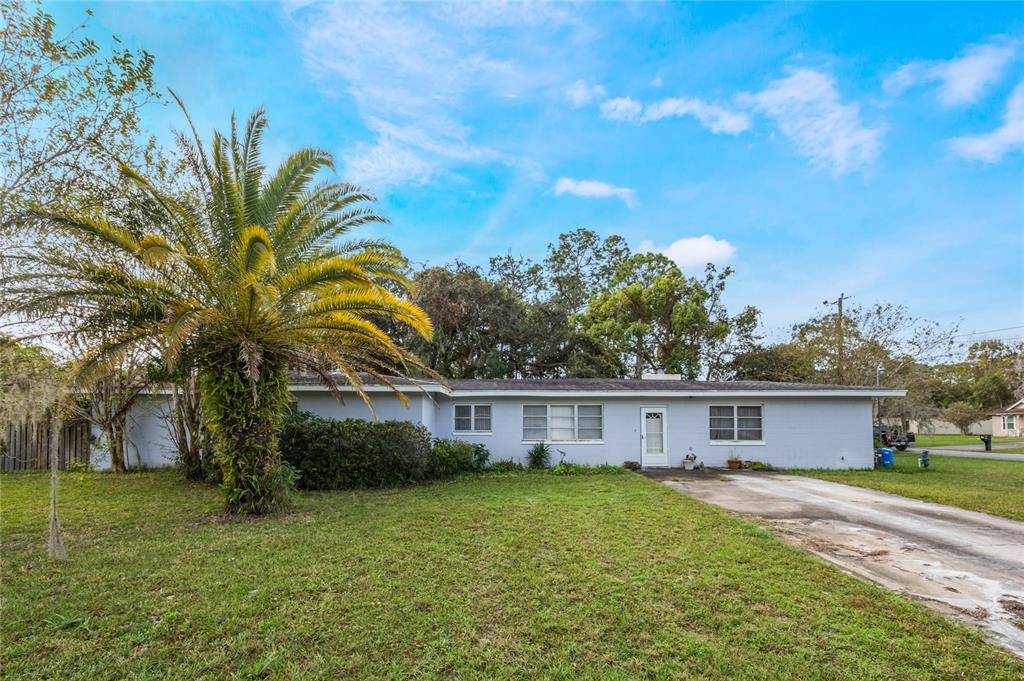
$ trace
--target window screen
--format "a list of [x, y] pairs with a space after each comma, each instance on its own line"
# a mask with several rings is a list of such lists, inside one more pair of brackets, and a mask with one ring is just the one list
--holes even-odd
[[523, 410], [523, 440], [547, 440], [547, 405], [524, 405]]
[[601, 405], [579, 405], [577, 408], [577, 414], [578, 440], [599, 440], [603, 439], [603, 409]]
[[491, 432], [491, 405], [456, 405], [454, 412], [454, 428], [455, 432]]
[[714, 441], [759, 442], [763, 440], [763, 423], [762, 406], [758, 405], [750, 406], [714, 405], [709, 408], [709, 427], [710, 439]]
[[546, 404], [544, 405], [523, 405], [523, 439], [529, 441], [553, 441], [560, 442], [583, 441], [600, 441], [603, 437], [603, 405], [584, 405]]
[[731, 441], [735, 438], [734, 423], [734, 407], [730, 406], [710, 406], [710, 439], [713, 441], [719, 440], [724, 441]]

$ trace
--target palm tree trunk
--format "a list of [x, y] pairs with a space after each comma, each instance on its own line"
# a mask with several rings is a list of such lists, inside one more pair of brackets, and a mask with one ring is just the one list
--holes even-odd
[[203, 407], [223, 476], [222, 490], [225, 496], [225, 509], [231, 513], [265, 513], [278, 509], [287, 502], [293, 479], [291, 471], [281, 463], [278, 439], [285, 408], [289, 399], [286, 370], [282, 367], [263, 366], [258, 380], [252, 382], [246, 370], [237, 364], [212, 368], [201, 374]]

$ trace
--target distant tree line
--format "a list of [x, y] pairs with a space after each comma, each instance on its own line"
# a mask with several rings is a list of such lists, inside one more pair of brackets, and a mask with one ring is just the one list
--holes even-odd
[[946, 326], [913, 317], [904, 307], [888, 304], [849, 308], [844, 317], [840, 336], [837, 313], [830, 311], [793, 326], [788, 340], [757, 346], [736, 357], [732, 365], [734, 379], [890, 386], [908, 389], [905, 397], [881, 400], [877, 416], [900, 421], [906, 429], [911, 420], [926, 424], [940, 418], [965, 430], [1001, 406], [1024, 397], [1024, 342], [1017, 340], [987, 340], [964, 344], [957, 325]]
[[653, 370], [681, 374], [688, 379], [728, 378], [735, 358], [756, 346], [759, 312], [750, 305], [733, 316], [722, 302], [722, 295], [733, 270], [708, 264], [700, 276], [686, 276], [672, 260], [658, 253], [633, 253], [623, 238], [615, 235], [602, 239], [593, 230], [581, 228], [559, 235], [540, 262], [508, 254], [492, 257], [486, 269], [457, 261], [448, 265], [428, 267], [414, 273], [414, 301], [427, 311], [434, 323], [434, 336], [430, 341], [408, 336], [406, 344], [433, 370], [450, 378], [638, 377]]
[[633, 252], [621, 236], [603, 238], [590, 229], [580, 228], [559, 235], [539, 262], [507, 253], [490, 258], [486, 268], [458, 261], [413, 272], [414, 300], [430, 314], [436, 330], [432, 341], [406, 337], [403, 342], [432, 369], [449, 378], [638, 377], [647, 372], [664, 371], [692, 380], [757, 380], [908, 388], [908, 396], [880, 401], [877, 416], [904, 422], [929, 422], [940, 418], [954, 423], [985, 418], [991, 410], [1024, 396], [1024, 345], [1019, 341], [982, 341], [965, 348], [957, 325], [943, 325], [913, 316], [904, 306], [890, 304], [848, 305], [840, 319], [838, 311], [827, 307], [791, 327], [785, 340], [766, 343], [760, 332], [760, 312], [750, 304], [732, 315], [722, 299], [733, 270], [709, 264], [699, 276], [690, 276], [663, 254]]

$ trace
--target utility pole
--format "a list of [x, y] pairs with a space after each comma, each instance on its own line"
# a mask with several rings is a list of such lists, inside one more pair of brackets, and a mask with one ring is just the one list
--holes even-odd
[[836, 304], [838, 309], [837, 324], [837, 373], [838, 383], [844, 384], [844, 357], [845, 353], [844, 342], [844, 314], [843, 309], [844, 301], [851, 297], [841, 292], [838, 298], [834, 301], [824, 301], [823, 304], [827, 306]]

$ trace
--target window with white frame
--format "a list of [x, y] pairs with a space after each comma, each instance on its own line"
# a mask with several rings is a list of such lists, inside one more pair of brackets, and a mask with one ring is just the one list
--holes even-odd
[[1015, 430], [1017, 425], [1017, 419], [1016, 415], [1003, 415], [1002, 419], [1003, 421], [1003, 431]]
[[711, 441], [728, 442], [758, 442], [763, 441], [763, 409], [761, 405], [711, 405], [709, 411], [709, 429]]
[[523, 406], [523, 441], [551, 441], [560, 442], [583, 441], [600, 441], [603, 437], [603, 406], [599, 404], [582, 405], [548, 404], [529, 404]]
[[459, 404], [454, 406], [454, 429], [455, 433], [491, 432], [491, 404]]

